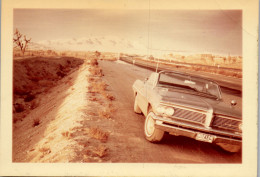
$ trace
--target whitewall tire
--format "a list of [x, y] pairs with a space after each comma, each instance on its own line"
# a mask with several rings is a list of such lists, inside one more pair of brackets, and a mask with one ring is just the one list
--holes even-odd
[[153, 116], [155, 115], [151, 110], [151, 113], [150, 111], [146, 117], [144, 127], [144, 131], [145, 137], [148, 141], [152, 142], [156, 143], [154, 142], [159, 142], [163, 139], [164, 133], [165, 132], [155, 127], [155, 119], [154, 121]]

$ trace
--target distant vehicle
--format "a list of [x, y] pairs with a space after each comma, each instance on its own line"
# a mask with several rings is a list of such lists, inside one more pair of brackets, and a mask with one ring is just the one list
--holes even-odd
[[170, 71], [162, 71], [158, 73], [154, 72], [151, 76], [144, 81], [136, 80], [133, 85], [134, 97], [135, 95], [134, 110], [137, 113], [143, 113], [145, 117], [144, 133], [147, 140], [151, 142], [160, 142], [167, 131], [172, 135], [189, 137], [197, 140], [216, 144], [223, 148], [225, 151], [236, 152], [240, 150], [242, 145], [242, 116], [241, 111], [235, 110], [236, 101], [232, 100], [230, 104], [223, 103], [220, 86], [214, 81], [182, 73]]

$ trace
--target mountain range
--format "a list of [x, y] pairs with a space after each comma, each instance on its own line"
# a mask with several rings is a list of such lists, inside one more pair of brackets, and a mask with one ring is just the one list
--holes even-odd
[[66, 39], [44, 40], [36, 42], [31, 42], [28, 49], [35, 50], [45, 50], [68, 51], [92, 51], [109, 52], [135, 54], [144, 55], [148, 55], [148, 56], [152, 55], [155, 57], [164, 57], [169, 54], [173, 53], [183, 55], [190, 55], [198, 53], [211, 53], [209, 52], [195, 52], [182, 50], [178, 49], [173, 50], [159, 49], [150, 49], [149, 52], [146, 45], [140, 41], [127, 39], [114, 36], [89, 36], [91, 37], [74, 38]]
[[61, 51], [65, 50], [78, 51], [91, 51], [112, 52], [123, 52], [128, 53], [143, 54], [147, 53], [147, 51], [146, 47], [142, 43], [135, 41], [131, 41], [127, 39], [111, 36], [101, 36], [97, 37], [91, 37], [77, 38], [67, 39], [45, 40], [31, 43], [30, 47], [28, 48], [33, 49], [40, 50], [49, 49]]

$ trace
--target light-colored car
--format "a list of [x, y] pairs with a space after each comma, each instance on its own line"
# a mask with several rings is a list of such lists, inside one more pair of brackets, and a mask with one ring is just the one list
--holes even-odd
[[216, 144], [228, 151], [232, 152], [236, 152], [240, 150], [242, 145], [242, 116], [241, 111], [234, 109], [236, 102], [232, 100], [230, 104], [223, 103], [220, 86], [214, 81], [182, 73], [170, 71], [162, 71], [158, 73], [153, 73], [144, 81], [136, 80], [133, 85], [134, 97], [135, 95], [134, 110], [137, 113], [143, 113], [145, 117], [144, 133], [147, 140], [151, 142], [158, 142], [162, 140], [165, 132], [168, 132], [173, 135], [178, 136], [186, 136], [197, 140]]

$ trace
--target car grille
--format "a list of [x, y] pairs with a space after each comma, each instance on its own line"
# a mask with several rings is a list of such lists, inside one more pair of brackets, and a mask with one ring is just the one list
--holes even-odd
[[240, 131], [239, 126], [239, 124], [242, 122], [239, 120], [231, 119], [229, 118], [217, 115], [216, 116], [215, 114], [214, 119], [212, 123], [212, 127], [214, 127], [230, 130]]
[[173, 117], [178, 118], [185, 119], [193, 122], [198, 123], [204, 124], [206, 119], [206, 114], [196, 112], [184, 109], [176, 108], [176, 107], [174, 108], [175, 112], [173, 116]]

